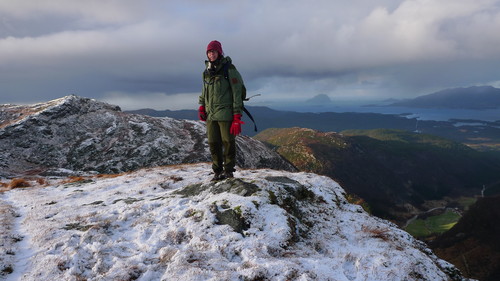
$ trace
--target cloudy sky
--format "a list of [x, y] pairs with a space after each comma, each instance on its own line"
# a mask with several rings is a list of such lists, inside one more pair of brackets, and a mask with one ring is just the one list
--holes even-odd
[[500, 87], [500, 0], [297, 0], [168, 0], [0, 0], [0, 103], [34, 103], [73, 94], [118, 104], [124, 109], [144, 108], [167, 109], [196, 108], [204, 65], [206, 45], [213, 39], [221, 40], [225, 54], [230, 56], [241, 73], [250, 94], [261, 94], [258, 103], [305, 100], [319, 94], [325, 94], [335, 101], [353, 99], [372, 100], [380, 98], [410, 98], [451, 87], [465, 87], [475, 85], [491, 85]]

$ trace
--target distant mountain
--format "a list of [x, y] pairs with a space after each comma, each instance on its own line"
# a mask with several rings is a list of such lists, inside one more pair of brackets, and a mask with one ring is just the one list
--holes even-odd
[[493, 281], [500, 280], [500, 223], [500, 195], [490, 197], [480, 198], [460, 220], [455, 226], [432, 242], [431, 246], [440, 257], [452, 262], [461, 269], [461, 271], [469, 277], [484, 281]]
[[305, 101], [306, 104], [315, 105], [324, 105], [331, 104], [332, 102], [332, 101], [328, 95], [324, 94], [321, 94], [317, 95], [312, 98]]
[[464, 145], [438, 137], [394, 130], [345, 131], [341, 134], [300, 128], [290, 128], [286, 129], [267, 129], [254, 137], [273, 146], [275, 150], [301, 170], [329, 176], [339, 182], [345, 190], [362, 198], [367, 202], [375, 215], [395, 220], [401, 223], [415, 214], [426, 210], [425, 202], [431, 200], [439, 200], [445, 197], [480, 194], [482, 185], [494, 184], [500, 180], [500, 159], [473, 150]]
[[[204, 124], [198, 121], [178, 120], [170, 118], [158, 118], [121, 112], [119, 107], [90, 99], [74, 96], [69, 96], [40, 104], [22, 106], [18, 105], [0, 105], [0, 176], [9, 176], [21, 173], [47, 173], [61, 168], [78, 171], [95, 171], [101, 173], [115, 173], [133, 170], [138, 168], [172, 164], [205, 162], [210, 160]], [[240, 152], [237, 156], [237, 166], [249, 168], [274, 168], [288, 170], [294, 169], [291, 165], [261, 143], [248, 137], [237, 137], [237, 145]]]
[[500, 107], [500, 89], [489, 86], [472, 86], [474, 87], [448, 89], [440, 91], [408, 100], [400, 101], [392, 104], [389, 106], [398, 106], [424, 108], [439, 108], [462, 109], [492, 109]]

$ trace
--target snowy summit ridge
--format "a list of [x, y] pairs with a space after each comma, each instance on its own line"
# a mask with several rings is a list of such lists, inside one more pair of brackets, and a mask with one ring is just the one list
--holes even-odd
[[[100, 173], [116, 173], [134, 170], [139, 168], [173, 164], [205, 162], [210, 161], [204, 123], [198, 121], [178, 120], [166, 117], [160, 118], [124, 113], [119, 107], [91, 99], [74, 96], [69, 96], [52, 101], [33, 105], [0, 105], [0, 176], [9, 177], [25, 174], [52, 174], [59, 168], [77, 171], [94, 171]], [[244, 168], [272, 168], [288, 170], [294, 170], [293, 166], [286, 162], [277, 154], [260, 142], [249, 137], [239, 136], [237, 140], [239, 155], [237, 155], [237, 165]]]
[[47, 186], [12, 190], [0, 195], [0, 204], [11, 211], [11, 220], [7, 220], [5, 236], [18, 237], [18, 242], [4, 245], [0, 260], [11, 265], [12, 273], [6, 276], [7, 280], [133, 280], [396, 280], [464, 280], [453, 266], [435, 256], [425, 245], [391, 223], [368, 215], [360, 206], [347, 203], [342, 188], [334, 181], [326, 177], [307, 173], [295, 173], [265, 169], [257, 170], [240, 170], [235, 173], [236, 178], [213, 183], [208, 175], [209, 164], [191, 164], [178, 166], [144, 169], [111, 178], [90, 177], [77, 182], [67, 183], [55, 178], [48, 179]]
[[[4, 186], [3, 179], [21, 175], [30, 187], [6, 189], [0, 195], [0, 279], [33, 281], [49, 280], [312, 280], [356, 281], [361, 280], [465, 280], [456, 268], [435, 256], [426, 246], [390, 222], [371, 216], [359, 206], [347, 203], [344, 190], [330, 178], [307, 173], [293, 173], [294, 167], [260, 142], [247, 137], [237, 137], [239, 167], [234, 178], [211, 183], [210, 164], [197, 162], [210, 161], [203, 122], [150, 117], [123, 113], [119, 107], [76, 96], [69, 96], [57, 100], [28, 106], [0, 105], [0, 183]], [[81, 177], [65, 177], [77, 173]]]

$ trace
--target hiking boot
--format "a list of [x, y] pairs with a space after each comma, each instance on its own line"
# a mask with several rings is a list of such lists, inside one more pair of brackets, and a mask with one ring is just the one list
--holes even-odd
[[233, 172], [228, 171], [224, 171], [224, 178], [234, 178]]
[[217, 181], [222, 180], [226, 178], [225, 173], [220, 172], [216, 172], [215, 171], [214, 176], [211, 181]]

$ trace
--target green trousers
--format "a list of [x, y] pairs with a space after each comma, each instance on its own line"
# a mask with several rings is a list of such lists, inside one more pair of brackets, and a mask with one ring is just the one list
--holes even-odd
[[235, 136], [230, 133], [231, 121], [214, 121], [206, 120], [207, 130], [208, 142], [212, 160], [212, 168], [214, 172], [219, 173], [224, 170], [230, 172], [234, 172], [234, 168], [236, 163], [236, 147]]

